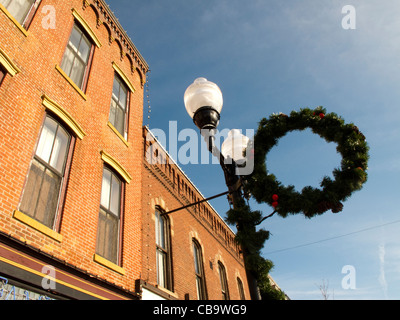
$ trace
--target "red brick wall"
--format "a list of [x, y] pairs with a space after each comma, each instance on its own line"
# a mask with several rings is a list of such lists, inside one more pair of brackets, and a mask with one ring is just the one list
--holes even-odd
[[[201, 245], [203, 252], [203, 260], [208, 297], [211, 300], [218, 300], [222, 298], [218, 266], [218, 261], [222, 262], [226, 269], [230, 296], [231, 299], [240, 299], [237, 282], [237, 276], [242, 280], [246, 299], [250, 298], [242, 256], [239, 252], [239, 248], [234, 240], [235, 236], [232, 231], [207, 202], [201, 205], [173, 213], [169, 216], [171, 228], [171, 239], [174, 286], [174, 296], [179, 299], [185, 299], [185, 294], [189, 294], [190, 299], [197, 299], [192, 241], [194, 237]], [[159, 207], [166, 211], [172, 210], [203, 199], [201, 195], [183, 173], [156, 144], [149, 148], [150, 143], [156, 143], [149, 135], [145, 145], [145, 161], [143, 167], [143, 263], [142, 279], [152, 285], [157, 287], [155, 231], [155, 208]], [[156, 151], [158, 149], [158, 157], [165, 159], [161, 164], [157, 164]], [[155, 164], [148, 163], [147, 159], [153, 159]], [[144, 138], [147, 134], [147, 129], [144, 129]]]
[[[8, 73], [0, 87], [0, 231], [5, 233], [68, 263], [130, 290], [134, 290], [134, 280], [140, 277], [141, 265], [141, 207], [142, 181], [141, 173], [143, 146], [141, 142], [142, 130], [143, 85], [146, 69], [144, 62], [135, 57], [128, 45], [120, 45], [124, 39], [119, 30], [111, 32], [110, 22], [106, 22], [106, 15], [99, 10], [102, 1], [85, 1], [91, 5], [84, 8], [82, 0], [57, 1], [43, 0], [25, 36], [4, 13], [0, 10], [0, 47], [22, 71], [12, 78]], [[77, 140], [74, 152], [60, 230], [64, 240], [60, 243], [13, 218], [13, 212], [18, 208], [29, 168], [46, 111], [41, 98], [45, 94], [65, 109], [82, 127], [86, 134], [83, 140]], [[103, 166], [100, 153], [102, 149], [114, 157], [132, 176], [132, 182], [126, 186], [125, 213], [123, 224], [123, 252], [122, 266], [127, 274], [123, 276], [93, 261], [95, 251]], [[60, 64], [74, 23], [71, 8], [76, 9], [89, 25], [102, 43], [102, 48], [96, 48], [86, 93], [87, 101], [65, 80], [55, 68], [56, 64]], [[133, 84], [136, 90], [131, 96], [129, 123], [128, 148], [107, 125], [109, 114], [114, 75], [113, 60], [117, 63]], [[56, 8], [56, 29], [43, 30], [42, 19], [46, 16], [40, 11], [46, 4]], [[121, 55], [121, 47], [125, 54]], [[104, 22], [98, 26], [98, 21]]]
[[[135, 291], [135, 280], [142, 279], [156, 286], [155, 240], [154, 209], [157, 204], [165, 209], [173, 209], [200, 199], [201, 195], [179, 169], [170, 160], [168, 165], [150, 166], [144, 159], [145, 151], [142, 138], [143, 88], [147, 66], [118, 28], [114, 18], [103, 8], [100, 0], [83, 1], [79, 0], [57, 1], [43, 0], [25, 36], [4, 13], [0, 10], [0, 47], [21, 71], [12, 78], [8, 73], [0, 87], [0, 231], [69, 264], [131, 291]], [[64, 238], [58, 242], [27, 225], [13, 218], [13, 212], [18, 209], [28, 172], [46, 112], [41, 100], [44, 94], [64, 108], [78, 123], [86, 134], [85, 138], [76, 141], [59, 232]], [[246, 298], [249, 298], [244, 267], [233, 233], [213, 209], [207, 203], [172, 215], [171, 221], [174, 286], [173, 296], [183, 300], [188, 293], [191, 299], [197, 298], [195, 283], [192, 238], [196, 239], [202, 246], [208, 295], [209, 299], [221, 299], [221, 293], [218, 270], [218, 260], [226, 267], [231, 300], [239, 298], [236, 278], [240, 277], [244, 285]], [[126, 274], [122, 275], [93, 261], [96, 250], [96, 239], [101, 191], [103, 164], [100, 151], [105, 151], [117, 160], [132, 176], [132, 182], [126, 185], [124, 218], [123, 223], [122, 264]], [[82, 16], [102, 43], [101, 49], [96, 47], [86, 93], [87, 101], [65, 80], [55, 68], [56, 64], [60, 64], [74, 23], [72, 7]], [[112, 62], [116, 62], [129, 78], [136, 90], [131, 96], [129, 122], [128, 146], [107, 126], [114, 76]], [[43, 30], [42, 20], [45, 16], [40, 10], [46, 5], [52, 5], [56, 10], [56, 29]]]

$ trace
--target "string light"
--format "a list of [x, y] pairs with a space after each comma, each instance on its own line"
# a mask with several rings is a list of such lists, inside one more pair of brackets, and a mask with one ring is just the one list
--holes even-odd
[[147, 74], [147, 79], [145, 87], [146, 95], [146, 99], [148, 112], [147, 119], [147, 128], [151, 127], [150, 126], [151, 114], [152, 109], [151, 111], [150, 94], [150, 84], [149, 86], [150, 80], [150, 75], [151, 71], [149, 70]]

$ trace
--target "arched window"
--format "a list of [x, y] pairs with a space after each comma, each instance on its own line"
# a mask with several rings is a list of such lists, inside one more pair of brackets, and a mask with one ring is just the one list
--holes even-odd
[[245, 300], [245, 296], [243, 284], [240, 278], [238, 276], [237, 278], [237, 282], [238, 288], [240, 299], [241, 300]]
[[33, 158], [19, 209], [23, 213], [31, 217], [51, 229], [56, 228], [58, 215], [57, 213], [61, 212], [63, 204], [70, 165], [72, 160], [72, 153], [75, 141], [75, 137], [70, 134], [61, 124], [52, 117], [47, 115], [42, 128], [35, 154]]
[[97, 238], [97, 253], [104, 258], [113, 263], [119, 265], [120, 263], [121, 226], [121, 220], [123, 215], [124, 201], [124, 191], [125, 185], [117, 174], [105, 166], [103, 170], [102, 186]]
[[219, 261], [218, 264], [220, 278], [222, 295], [222, 300], [229, 300], [229, 294], [228, 285], [227, 281], [226, 270], [223, 264]]
[[194, 261], [195, 269], [196, 285], [198, 300], [207, 300], [206, 283], [205, 279], [204, 270], [202, 251], [200, 244], [194, 239], [193, 238], [193, 243]]
[[173, 291], [172, 261], [171, 255], [170, 232], [170, 225], [168, 217], [162, 215], [159, 209], [156, 209], [155, 215], [156, 217], [155, 229], [156, 239], [156, 247], [157, 281], [158, 285], [167, 289]]

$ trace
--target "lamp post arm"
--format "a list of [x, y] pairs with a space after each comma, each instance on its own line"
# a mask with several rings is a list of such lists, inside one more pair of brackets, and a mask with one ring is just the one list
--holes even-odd
[[234, 207], [238, 200], [242, 197], [241, 192], [242, 182], [240, 178], [236, 173], [236, 164], [234, 160], [230, 158], [225, 158], [215, 144], [215, 137], [216, 129], [204, 129], [200, 131], [204, 138], [207, 145], [208, 149], [219, 161], [220, 165], [223, 170], [225, 177], [225, 181], [230, 193], [231, 201]]

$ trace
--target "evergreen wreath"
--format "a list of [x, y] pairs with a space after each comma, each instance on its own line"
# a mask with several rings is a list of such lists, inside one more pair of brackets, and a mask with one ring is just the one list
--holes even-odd
[[[257, 201], [267, 203], [275, 208], [274, 213], [277, 213], [284, 218], [289, 214], [303, 213], [306, 217], [311, 218], [330, 210], [334, 213], [342, 212], [343, 208], [343, 202], [349, 198], [353, 192], [360, 190], [367, 179], [367, 174], [369, 155], [369, 148], [364, 136], [354, 124], [345, 124], [344, 120], [334, 113], [327, 114], [323, 106], [313, 110], [306, 108], [299, 111], [294, 111], [288, 116], [284, 114], [274, 114], [268, 119], [261, 120], [258, 130], [254, 138], [254, 160], [255, 164], [254, 171], [248, 182], [247, 189]], [[294, 130], [304, 130], [310, 127], [313, 132], [328, 141], [337, 143], [337, 150], [342, 156], [341, 168], [333, 171], [334, 180], [327, 176], [323, 178], [320, 184], [322, 189], [314, 188], [310, 186], [305, 187], [301, 192], [297, 192], [294, 186], [285, 186], [272, 174], [267, 171], [266, 158], [269, 151], [277, 144], [279, 139]]]

